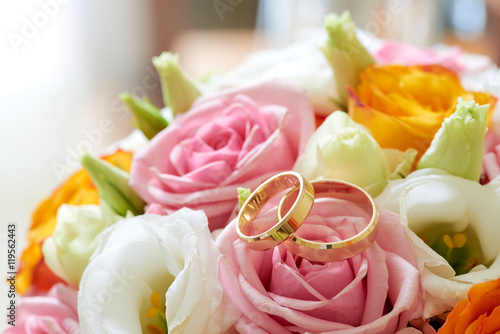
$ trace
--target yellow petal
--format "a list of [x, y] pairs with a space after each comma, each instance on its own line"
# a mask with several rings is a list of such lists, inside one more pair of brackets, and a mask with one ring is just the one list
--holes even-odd
[[354, 121], [368, 127], [374, 137], [382, 148], [393, 148], [403, 151], [409, 148], [414, 148], [418, 150], [420, 156], [426, 151], [444, 119], [455, 111], [458, 96], [466, 100], [474, 99], [480, 105], [490, 103], [489, 116], [490, 120], [497, 99], [486, 93], [467, 92], [461, 85], [458, 75], [452, 71], [439, 65], [419, 66], [379, 65], [372, 65], [364, 70], [360, 75], [360, 85], [349, 89], [348, 110], [349, 114]]
[[349, 116], [356, 122], [365, 126], [370, 130], [372, 135], [382, 148], [394, 148], [403, 151], [411, 147], [416, 148], [421, 154], [425, 151], [431, 143], [433, 136], [414, 128], [397, 118], [386, 114], [363, 104], [359, 104], [354, 97], [351, 96], [348, 101]]

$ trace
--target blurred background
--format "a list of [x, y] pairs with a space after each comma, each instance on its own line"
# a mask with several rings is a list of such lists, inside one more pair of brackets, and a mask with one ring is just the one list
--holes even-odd
[[[281, 47], [293, 41], [297, 32], [307, 28], [320, 29], [325, 14], [349, 9], [358, 26], [377, 36], [406, 41], [422, 46], [438, 43], [460, 45], [466, 52], [486, 54], [500, 65], [500, 2], [496, 0], [217, 0], [106, 0], [24, 0], [20, 1], [2, 1], [0, 8], [1, 35], [0, 48], [0, 220], [2, 226], [12, 222], [18, 223], [20, 250], [34, 206], [77, 167], [76, 156], [86, 150], [95, 154], [131, 132], [126, 111], [116, 96], [121, 91], [130, 91], [137, 95], [148, 95], [156, 105], [162, 106], [158, 79], [150, 59], [164, 50], [179, 52], [181, 64], [198, 80], [210, 72], [223, 72], [242, 62], [250, 52], [264, 48]], [[6, 227], [0, 231], [4, 245]]]

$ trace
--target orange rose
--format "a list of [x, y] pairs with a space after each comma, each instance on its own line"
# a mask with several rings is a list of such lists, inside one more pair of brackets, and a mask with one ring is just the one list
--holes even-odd
[[[90, 204], [98, 204], [99, 198], [97, 190], [92, 183], [90, 177], [85, 170], [80, 170], [73, 175], [61, 185], [45, 200], [38, 206], [32, 216], [32, 221], [27, 238], [27, 246], [20, 258], [17, 286], [17, 291], [21, 294], [26, 293], [31, 286], [37, 290], [48, 291], [53, 284], [62, 281], [57, 277], [47, 267], [44, 262], [42, 256], [41, 246], [44, 240], [52, 234], [56, 225], [57, 210], [63, 204], [79, 205]], [[119, 150], [113, 154], [102, 158], [103, 159], [125, 170], [129, 171], [133, 154]]]
[[444, 325], [438, 330], [438, 334], [460, 334], [464, 333], [479, 334], [492, 334], [500, 332], [500, 279], [490, 281], [474, 285], [469, 289], [468, 298], [460, 301], [448, 316]]
[[425, 152], [442, 123], [444, 119], [455, 111], [458, 97], [468, 100], [474, 99], [480, 105], [490, 103], [488, 122], [497, 100], [487, 93], [473, 92], [466, 91], [461, 85], [458, 77], [454, 72], [439, 65], [421, 66], [373, 65], [366, 68], [360, 75], [361, 82], [355, 91], [349, 87], [348, 111], [353, 120], [368, 127], [379, 144], [385, 148], [395, 148], [403, 151], [411, 147], [416, 149], [421, 153]]

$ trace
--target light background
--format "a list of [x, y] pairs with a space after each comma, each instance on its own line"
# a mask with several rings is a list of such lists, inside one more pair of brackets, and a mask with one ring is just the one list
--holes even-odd
[[[13, 1], [1, 0], [0, 5], [0, 175], [0, 276], [4, 276], [6, 259], [5, 233], [7, 224], [14, 221], [18, 226], [18, 251], [22, 250], [32, 211], [68, 174], [56, 171], [56, 167], [76, 168], [75, 154], [84, 149], [96, 154], [131, 131], [126, 114], [117, 97], [118, 93], [127, 90], [137, 94], [147, 93], [156, 104], [161, 106], [160, 91], [150, 59], [164, 50], [179, 51], [183, 65], [197, 78], [210, 70], [225, 70], [243, 61], [247, 53], [268, 46], [281, 46], [291, 41], [296, 28], [307, 26], [320, 27], [325, 13], [350, 7], [354, 18], [361, 27], [367, 28], [369, 22], [379, 26], [378, 35], [401, 39], [420, 44], [429, 44], [441, 41], [461, 43], [465, 49], [485, 53], [497, 58], [499, 46], [489, 42], [492, 37], [480, 29], [463, 40], [445, 30], [450, 26], [443, 6], [449, 6], [450, 0], [397, 0], [404, 10], [387, 18], [386, 13], [391, 0], [318, 1], [300, 0], [262, 0], [258, 9], [256, 0], [170, 0], [166, 1], [140, 0], [33, 0]], [[237, 4], [220, 16], [214, 6], [216, 1]], [[103, 120], [110, 120], [112, 130], [103, 132], [100, 125]], [[6, 300], [6, 287], [1, 283], [0, 308]], [[252, 31], [258, 14], [258, 27], [267, 29], [264, 34]], [[12, 38], [24, 38], [20, 45], [15, 46]]]

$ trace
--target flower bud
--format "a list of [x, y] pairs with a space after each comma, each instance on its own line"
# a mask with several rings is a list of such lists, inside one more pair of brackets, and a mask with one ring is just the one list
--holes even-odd
[[146, 98], [142, 99], [127, 92], [120, 94], [120, 98], [128, 108], [134, 118], [134, 127], [142, 131], [145, 136], [149, 139], [152, 139], [155, 135], [168, 126], [168, 123], [162, 116], [159, 109], [155, 106]]
[[456, 111], [444, 120], [441, 127], [435, 136], [430, 146], [420, 160], [417, 166], [418, 169], [427, 168], [438, 168], [444, 170], [453, 175], [468, 179], [475, 181], [479, 181], [481, 173], [484, 139], [486, 131], [486, 123], [489, 106], [488, 104], [480, 106], [473, 101], [465, 101], [459, 97]]
[[189, 110], [194, 101], [202, 94], [194, 83], [179, 65], [178, 59], [178, 55], [167, 52], [163, 52], [160, 56], [152, 58], [152, 61], [158, 72], [160, 77], [164, 103], [171, 107], [174, 116], [178, 114], [183, 113]]

